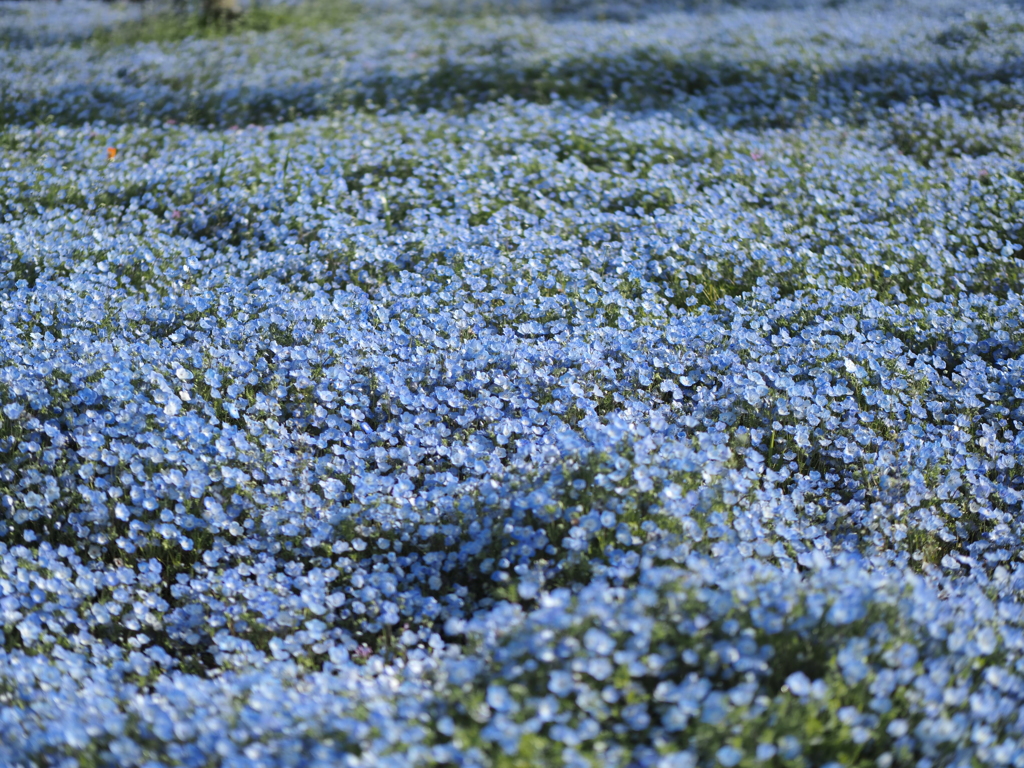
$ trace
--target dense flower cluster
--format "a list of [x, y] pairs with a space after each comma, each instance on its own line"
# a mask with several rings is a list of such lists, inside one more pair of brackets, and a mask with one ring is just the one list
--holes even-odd
[[494, 8], [396, 0], [368, 4], [348, 27], [97, 48], [82, 30], [129, 22], [136, 10], [71, 1], [0, 6], [0, 276], [0, 764], [15, 766], [619, 765], [624, 766], [1024, 766], [1024, 96], [1024, 12], [990, 4], [965, 13], [949, 2], [760, 4], [725, 9], [689, 4], [541, 2]]

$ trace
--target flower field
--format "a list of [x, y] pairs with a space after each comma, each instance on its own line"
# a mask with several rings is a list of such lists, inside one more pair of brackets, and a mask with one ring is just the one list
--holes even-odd
[[264, 3], [232, 27], [201, 25], [156, 8], [77, 1], [0, 1], [0, 765], [71, 767], [543, 766], [865, 768], [1024, 766], [1024, 5], [940, 0], [757, 2], [315, 0], [292, 7]]

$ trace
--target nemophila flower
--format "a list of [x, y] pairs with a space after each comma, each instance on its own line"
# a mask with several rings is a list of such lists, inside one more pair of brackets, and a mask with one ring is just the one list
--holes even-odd
[[743, 756], [743, 752], [729, 744], [719, 749], [716, 753], [716, 757], [719, 763], [728, 768], [737, 765]]
[[[886, 765], [927, 754], [1012, 764], [1020, 737], [1019, 638], [1021, 443], [1020, 169], [1013, 83], [1019, 14], [1008, 8], [910, 4], [876, 16], [821, 8], [705, 13], [660, 7], [608, 23], [581, 6], [516, 5], [495, 18], [446, 16], [444, 41], [424, 8], [390, 0], [344, 28], [95, 49], [45, 4], [17, 9], [2, 47], [0, 290], [0, 688], [14, 697], [0, 735], [0, 763], [68, 758], [139, 766], [158, 753], [183, 764], [288, 764], [487, 762], [528, 749], [550, 761], [671, 766], [802, 758], [818, 766], [868, 748]], [[84, 27], [117, 22], [120, 9], [75, 6]], [[104, 164], [96, 146], [133, 147]]]
[[803, 672], [796, 672], [785, 679], [785, 686], [796, 696], [805, 696], [811, 693], [811, 682]]

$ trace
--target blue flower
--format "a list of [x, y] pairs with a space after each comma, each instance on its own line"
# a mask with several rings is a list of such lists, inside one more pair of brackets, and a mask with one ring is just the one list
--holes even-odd
[[571, 673], [563, 671], [556, 671], [551, 672], [547, 688], [553, 694], [560, 697], [568, 695], [573, 688], [573, 682]]
[[727, 745], [718, 749], [715, 756], [719, 763], [729, 768], [738, 764], [745, 754], [742, 751], [731, 745]]
[[786, 678], [785, 687], [794, 695], [800, 697], [808, 696], [811, 692], [811, 680], [802, 672], [798, 671], [791, 674]]

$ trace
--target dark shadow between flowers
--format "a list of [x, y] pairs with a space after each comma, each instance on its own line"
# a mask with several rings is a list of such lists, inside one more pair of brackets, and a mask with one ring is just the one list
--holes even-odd
[[623, 111], [687, 108], [701, 121], [720, 128], [791, 128], [818, 119], [858, 120], [909, 100], [937, 104], [942, 97], [956, 97], [981, 112], [1014, 105], [1013, 83], [1024, 76], [1024, 62], [1012, 58], [987, 68], [960, 67], [949, 63], [919, 64], [905, 61], [865, 62], [825, 69], [815, 74], [788, 61], [761, 68], [760, 62], [736, 61], [714, 62], [641, 47], [618, 55], [602, 55], [553, 63], [521, 64], [497, 59], [482, 67], [448, 63], [418, 75], [395, 77], [381, 69], [362, 80], [336, 84], [318, 78], [278, 88], [244, 88], [235, 100], [225, 104], [217, 91], [198, 92], [186, 83], [137, 83], [127, 72], [121, 85], [68, 84], [44, 95], [7, 99], [0, 110], [2, 125], [48, 124], [78, 126], [100, 121], [115, 124], [173, 120], [179, 123], [220, 127], [250, 124], [273, 124], [328, 114], [347, 108], [394, 111], [407, 109], [468, 111], [477, 106], [508, 99], [543, 104], [557, 100], [597, 104]]

